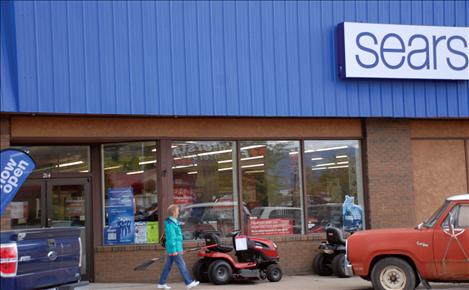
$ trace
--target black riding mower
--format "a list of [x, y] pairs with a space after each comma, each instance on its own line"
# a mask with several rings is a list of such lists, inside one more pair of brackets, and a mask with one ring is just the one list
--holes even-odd
[[342, 231], [335, 227], [328, 227], [326, 230], [327, 241], [323, 241], [319, 247], [320, 253], [316, 255], [313, 261], [313, 271], [317, 274], [321, 276], [328, 276], [333, 274], [341, 278], [345, 278], [350, 277], [346, 275], [345, 268], [346, 241], [343, 237]]

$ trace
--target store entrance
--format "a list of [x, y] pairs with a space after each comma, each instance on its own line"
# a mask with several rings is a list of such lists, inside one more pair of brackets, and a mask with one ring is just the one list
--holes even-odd
[[11, 203], [10, 215], [11, 217], [11, 229], [18, 229], [48, 227], [77, 227], [81, 229], [81, 237], [83, 249], [82, 255], [82, 267], [81, 272], [84, 279], [90, 278], [89, 268], [91, 255], [90, 251], [91, 235], [88, 225], [92, 219], [87, 217], [91, 211], [89, 210], [90, 190], [90, 182], [89, 178], [68, 178], [60, 179], [55, 179], [41, 180], [29, 179], [20, 189]]

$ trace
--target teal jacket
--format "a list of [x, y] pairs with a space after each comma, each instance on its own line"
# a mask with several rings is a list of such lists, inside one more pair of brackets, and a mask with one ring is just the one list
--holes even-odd
[[179, 222], [175, 219], [171, 217], [170, 217], [165, 220], [166, 247], [166, 250], [168, 254], [183, 253], [183, 238], [181, 226]]

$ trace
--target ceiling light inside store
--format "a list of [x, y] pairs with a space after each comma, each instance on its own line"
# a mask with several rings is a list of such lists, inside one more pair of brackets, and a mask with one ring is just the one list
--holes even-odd
[[343, 164], [349, 164], [349, 161], [344, 161], [340, 162], [337, 162], [338, 165]]
[[263, 173], [266, 171], [262, 170], [253, 170], [251, 171], [245, 171], [244, 173], [248, 174]]
[[314, 157], [310, 159], [313, 161], [321, 160], [324, 158], [320, 157]]
[[198, 156], [196, 155], [186, 155], [188, 156], [184, 156], [172, 158], [175, 160], [179, 160], [183, 159], [194, 158]]
[[230, 167], [228, 168], [223, 168], [217, 170], [219, 171], [228, 171], [233, 169]]
[[116, 166], [112, 166], [104, 168], [104, 170], [108, 170], [117, 169], [122, 167], [122, 165], [118, 165]]
[[334, 150], [345, 149], [349, 147], [346, 145], [344, 146], [340, 146], [334, 147], [324, 148], [316, 149], [316, 151], [325, 151]]
[[239, 148], [242, 150], [254, 149], [257, 148], [266, 147], [266, 145], [252, 145], [243, 147]]
[[214, 155], [226, 153], [228, 153], [232, 152], [232, 149], [227, 149], [229, 150], [212, 151], [210, 152], [198, 153], [197, 156], [201, 156]]
[[336, 158], [338, 159], [342, 158], [346, 158], [349, 156], [345, 155], [337, 155]]
[[327, 169], [326, 167], [320, 167], [316, 168], [312, 168], [312, 171], [315, 171]]
[[198, 174], [198, 172], [196, 171], [191, 171], [186, 173], [189, 175]]
[[217, 162], [220, 164], [225, 163], [230, 163], [233, 161], [231, 160], [222, 160]]
[[133, 172], [128, 172], [125, 174], [129, 175], [140, 174], [144, 172], [145, 171], [135, 171]]
[[90, 171], [86, 170], [82, 170], [78, 172], [82, 173], [87, 173]]
[[257, 156], [249, 157], [241, 158], [241, 161], [245, 161], [249, 160], [260, 159], [264, 158], [264, 155], [261, 155]]
[[296, 152], [289, 152], [289, 155], [296, 155], [299, 153], [295, 151]]
[[258, 163], [260, 164], [245, 165], [240, 168], [244, 168], [259, 167], [264, 166], [264, 163]]
[[347, 168], [350, 166], [346, 165], [341, 165], [343, 166], [331, 166], [327, 168], [330, 169], [334, 169], [343, 168]]
[[185, 165], [173, 166], [172, 169], [188, 168], [189, 167], [197, 167], [197, 164], [193, 164], [189, 165]]
[[[309, 153], [325, 151], [334, 150], [345, 149], [349, 147], [346, 144], [345, 146], [329, 147], [326, 148], [312, 149], [305, 150], [304, 153]], [[294, 152], [289, 153], [291, 154]]]
[[57, 165], [57, 167], [67, 167], [77, 165], [85, 163], [82, 161], [77, 161], [75, 162], [65, 163]]
[[150, 151], [155, 152], [158, 150], [155, 148]]
[[324, 163], [322, 164], [317, 164], [316, 167], [328, 166], [335, 165], [337, 164], [335, 163]]
[[145, 161], [139, 162], [139, 165], [150, 164], [158, 162], [155, 160], [148, 160], [150, 161]]

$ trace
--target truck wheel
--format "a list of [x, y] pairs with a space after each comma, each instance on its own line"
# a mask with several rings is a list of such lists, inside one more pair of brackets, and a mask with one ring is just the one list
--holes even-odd
[[341, 253], [334, 257], [331, 264], [332, 264], [332, 268], [334, 275], [335, 275], [341, 278], [348, 278], [348, 277], [345, 272], [345, 254]]
[[194, 278], [198, 281], [202, 283], [206, 283], [209, 282], [208, 273], [208, 264], [206, 260], [200, 259], [193, 265], [192, 271]]
[[282, 271], [278, 264], [272, 264], [267, 267], [267, 269], [266, 273], [267, 279], [271, 282], [279, 282], [282, 278]]
[[379, 260], [374, 266], [371, 272], [371, 281], [374, 289], [383, 290], [411, 290], [415, 289], [416, 285], [416, 277], [415, 273], [413, 269], [407, 262], [402, 259], [398, 258], [391, 257]]
[[314, 257], [313, 264], [313, 271], [318, 275], [323, 276], [327, 276], [332, 275], [333, 272], [331, 267], [329, 254], [321, 253]]
[[213, 283], [217, 285], [223, 285], [229, 283], [232, 279], [233, 278], [232, 273], [232, 269], [230, 265], [230, 264], [223, 260], [218, 260], [211, 263], [208, 269], [208, 274], [209, 280]]

